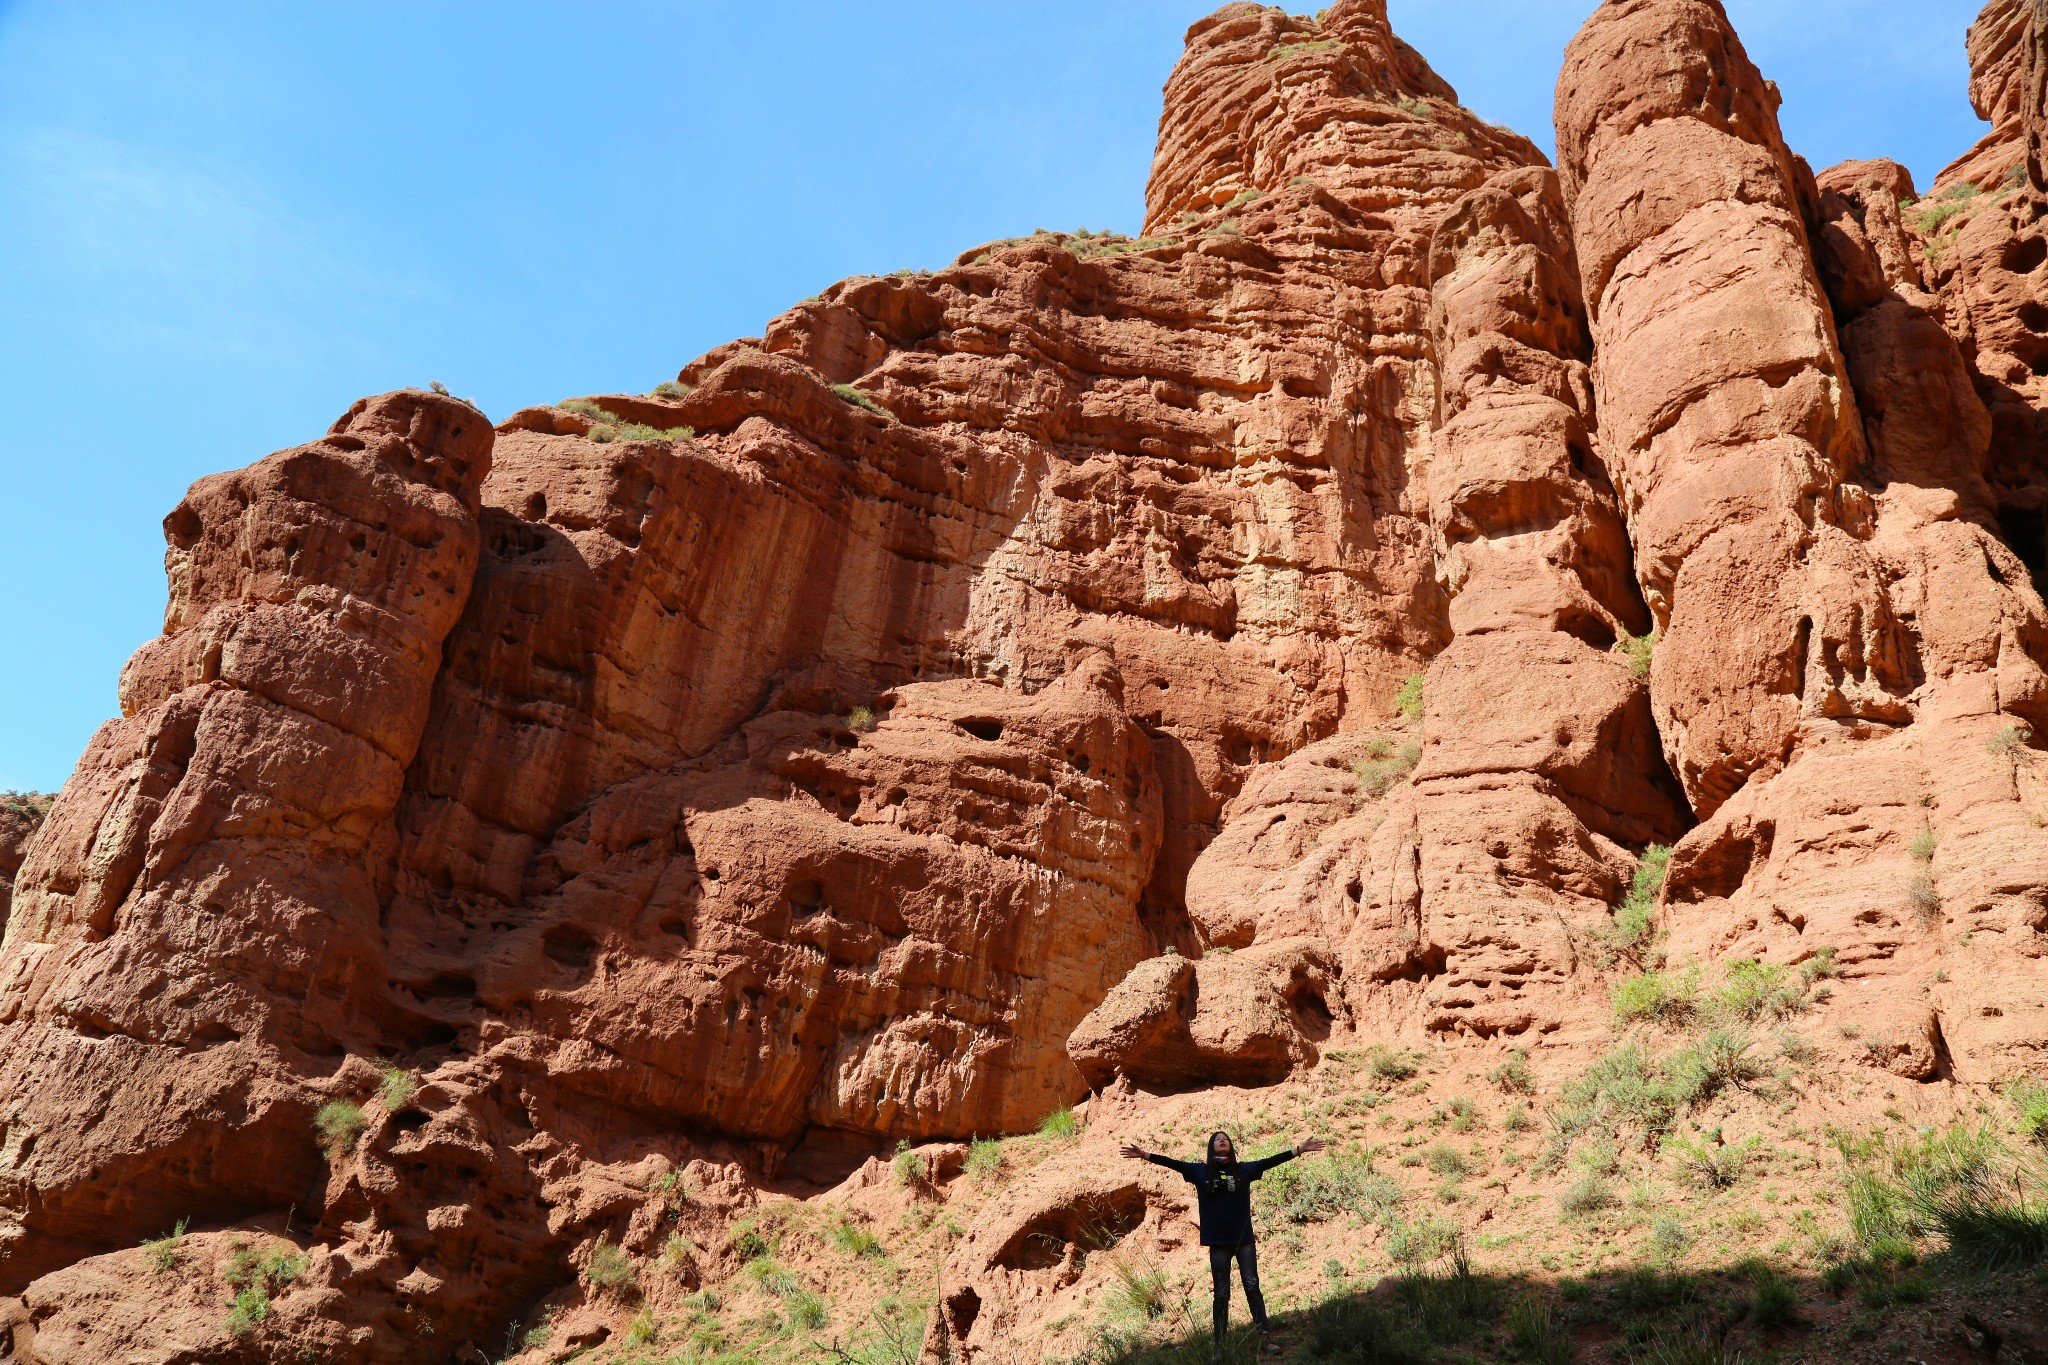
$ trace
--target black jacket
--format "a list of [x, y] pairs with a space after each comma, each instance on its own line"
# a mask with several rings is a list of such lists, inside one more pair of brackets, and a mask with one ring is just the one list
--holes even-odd
[[1212, 1168], [1205, 1162], [1181, 1162], [1156, 1154], [1148, 1154], [1147, 1160], [1177, 1172], [1197, 1188], [1200, 1240], [1202, 1246], [1233, 1248], [1255, 1241], [1250, 1206], [1250, 1185], [1269, 1170], [1294, 1158], [1296, 1152], [1289, 1150], [1267, 1158]]

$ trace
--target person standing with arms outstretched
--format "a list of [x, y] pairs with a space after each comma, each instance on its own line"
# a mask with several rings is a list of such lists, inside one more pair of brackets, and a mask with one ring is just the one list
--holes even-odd
[[1227, 1328], [1231, 1262], [1237, 1262], [1253, 1323], [1266, 1344], [1271, 1347], [1270, 1330], [1258, 1278], [1255, 1236], [1251, 1215], [1250, 1185], [1267, 1171], [1290, 1160], [1325, 1149], [1324, 1142], [1308, 1137], [1290, 1150], [1259, 1160], [1239, 1163], [1230, 1135], [1220, 1130], [1210, 1135], [1206, 1162], [1180, 1162], [1128, 1143], [1119, 1150], [1123, 1158], [1148, 1161], [1174, 1171], [1197, 1187], [1200, 1243], [1209, 1250], [1212, 1279], [1214, 1339], [1219, 1350]]

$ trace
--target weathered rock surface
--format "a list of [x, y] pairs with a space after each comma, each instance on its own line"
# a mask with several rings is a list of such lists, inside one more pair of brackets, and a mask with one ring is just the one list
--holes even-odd
[[[906, 1180], [954, 1180], [973, 1137], [1024, 1131], [1088, 1095], [1091, 1123], [1159, 1093], [1278, 1085], [1375, 1038], [1573, 1053], [1607, 1038], [1611, 916], [1649, 847], [1675, 844], [1660, 914], [1667, 957], [1840, 963], [1830, 1015], [1866, 1043], [1829, 1060], [1932, 1087], [1984, 1086], [2042, 1068], [2042, 934], [2048, 930], [2048, 618], [2037, 589], [2048, 495], [2048, 184], [2040, 168], [2048, 37], [2018, 0], [1994, 0], [1970, 34], [1974, 97], [1994, 132], [1917, 204], [1902, 167], [1861, 161], [1814, 176], [1783, 142], [1776, 99], [1714, 0], [1607, 0], [1565, 55], [1554, 172], [1528, 140], [1480, 121], [1388, 26], [1383, 0], [1341, 0], [1315, 19], [1234, 3], [1195, 25], [1168, 89], [1141, 240], [1042, 235], [980, 248], [932, 274], [847, 281], [686, 366], [663, 391], [525, 409], [496, 428], [455, 399], [407, 391], [360, 402], [324, 439], [199, 483], [166, 521], [170, 610], [18, 869], [0, 964], [0, 1285], [21, 1360], [471, 1360], [554, 1307], [559, 1350], [600, 1341], [624, 1308], [579, 1279], [603, 1245], [647, 1258], [690, 1231], [679, 1284], [731, 1274], [722, 1231], [773, 1186], [858, 1211], [893, 1187], [878, 1153], [924, 1141]], [[971, 1361], [1030, 1340], [1081, 1280], [1090, 1237], [1186, 1241], [1182, 1193], [1159, 1173], [1053, 1160], [962, 1237], [947, 1266], [927, 1348]], [[222, 1335], [237, 1242], [300, 1258], [259, 1331]], [[193, 1220], [171, 1280], [134, 1245]]]
[[5, 920], [11, 909], [15, 877], [27, 855], [29, 842], [40, 827], [47, 812], [49, 798], [39, 794], [26, 794], [0, 801], [0, 928], [4, 928]]

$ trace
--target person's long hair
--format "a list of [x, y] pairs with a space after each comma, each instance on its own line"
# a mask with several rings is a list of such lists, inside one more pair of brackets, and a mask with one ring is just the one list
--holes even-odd
[[[1237, 1164], [1237, 1155], [1234, 1141], [1225, 1130], [1216, 1130], [1208, 1140], [1206, 1151], [1206, 1162], [1212, 1168], [1234, 1168]], [[1217, 1153], [1217, 1144], [1219, 1138], [1229, 1145], [1230, 1153], [1229, 1157], [1219, 1157]]]

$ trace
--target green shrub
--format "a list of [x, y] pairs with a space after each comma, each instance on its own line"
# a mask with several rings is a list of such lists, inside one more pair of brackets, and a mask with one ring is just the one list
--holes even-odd
[[1692, 1234], [1680, 1220], [1674, 1217], [1667, 1216], [1656, 1219], [1652, 1226], [1649, 1243], [1653, 1255], [1659, 1260], [1667, 1264], [1674, 1262], [1688, 1250], [1694, 1240]]
[[1909, 842], [1908, 849], [1909, 855], [1917, 862], [1923, 864], [1931, 863], [1937, 850], [1937, 837], [1931, 829], [1923, 829]]
[[822, 1298], [812, 1291], [799, 1288], [788, 1294], [783, 1301], [790, 1325], [797, 1330], [815, 1331], [825, 1327], [828, 1316], [826, 1306]]
[[1419, 721], [1424, 715], [1426, 675], [1417, 673], [1408, 676], [1397, 693], [1396, 700], [1397, 711], [1403, 719], [1412, 722]]
[[842, 1219], [830, 1228], [830, 1239], [839, 1249], [857, 1257], [880, 1257], [885, 1253], [878, 1238], [873, 1232], [846, 1219]]
[[1699, 1016], [1699, 970], [1692, 968], [1682, 973], [1670, 974], [1653, 970], [1645, 971], [1617, 983], [1611, 991], [1611, 1004], [1617, 1022], [1625, 1025], [1634, 1022], [1655, 1022], [1677, 1027], [1692, 1023]]
[[1799, 1315], [1799, 1298], [1796, 1287], [1791, 1280], [1775, 1267], [1761, 1260], [1751, 1260], [1745, 1267], [1750, 1284], [1748, 1311], [1751, 1318], [1759, 1327], [1776, 1328], [1787, 1326], [1796, 1321]]
[[160, 1238], [144, 1240], [141, 1244], [154, 1275], [162, 1275], [170, 1272], [176, 1266], [189, 1220], [180, 1218], [171, 1232]]
[[766, 1292], [778, 1298], [787, 1298], [801, 1291], [802, 1287], [796, 1276], [771, 1257], [765, 1255], [748, 1262], [742, 1272], [760, 1285]]
[[2048, 1146], [2048, 1087], [2032, 1077], [2024, 1077], [2009, 1084], [2005, 1089], [2005, 1096], [2018, 1110], [2018, 1125], [2022, 1133], [2034, 1144]]
[[728, 1238], [727, 1249], [734, 1258], [748, 1265], [761, 1261], [772, 1253], [774, 1247], [767, 1236], [749, 1220], [735, 1225]]
[[1398, 1207], [1402, 1197], [1399, 1183], [1376, 1169], [1369, 1155], [1341, 1148], [1318, 1160], [1290, 1162], [1265, 1175], [1266, 1196], [1258, 1206], [1262, 1220], [1299, 1224], [1320, 1223], [1349, 1214], [1368, 1221], [1383, 1217]]
[[1434, 1144], [1425, 1150], [1423, 1157], [1424, 1164], [1433, 1174], [1445, 1179], [1460, 1179], [1471, 1174], [1472, 1167], [1463, 1154], [1448, 1145]]
[[992, 1178], [1003, 1169], [1008, 1159], [1001, 1139], [985, 1138], [976, 1138], [971, 1141], [965, 1161], [965, 1173], [977, 1181], [985, 1181]]
[[1636, 637], [1623, 630], [1611, 651], [1625, 660], [1631, 676], [1640, 679], [1648, 676], [1653, 660], [1653, 654], [1659, 638], [1655, 633], [1644, 637]]
[[1987, 742], [1987, 751], [1995, 755], [2008, 756], [2027, 746], [2028, 730], [2018, 726], [2009, 726], [2002, 729]]
[[692, 386], [686, 385], [674, 380], [668, 380], [657, 384], [651, 392], [651, 396], [664, 398], [679, 399], [688, 395], [692, 390]]
[[1931, 234], [1939, 231], [1953, 219], [1970, 208], [1972, 202], [1980, 193], [1976, 186], [1967, 183], [1952, 188], [1936, 198], [1921, 200], [1916, 211], [1907, 215], [1908, 220], [1913, 228], [1923, 234]]
[[1145, 1319], [1157, 1318], [1163, 1314], [1169, 1302], [1169, 1282], [1167, 1276], [1157, 1269], [1141, 1267], [1126, 1257], [1118, 1256], [1111, 1259], [1114, 1279], [1110, 1287], [1110, 1302], [1113, 1309]]
[[1656, 907], [1667, 873], [1671, 850], [1669, 846], [1652, 844], [1646, 849], [1633, 875], [1631, 885], [1620, 904], [1615, 907], [1609, 924], [1595, 936], [1612, 953], [1638, 959], [1657, 942]]
[[1793, 986], [1791, 969], [1784, 966], [1750, 959], [1736, 959], [1728, 964], [1724, 981], [1716, 994], [1715, 1002], [1722, 1016], [1748, 1023], [1795, 1013], [1806, 1006], [1805, 985]]
[[1389, 1220], [1384, 1246], [1390, 1257], [1398, 1264], [1413, 1269], [1441, 1259], [1455, 1250], [1458, 1244], [1458, 1230], [1456, 1225], [1429, 1217], [1411, 1222], [1397, 1218]]
[[1503, 1129], [1512, 1134], [1527, 1132], [1534, 1128], [1535, 1124], [1528, 1105], [1524, 1103], [1515, 1105], [1503, 1118]]
[[413, 1075], [391, 1063], [386, 1062], [379, 1065], [380, 1077], [379, 1098], [383, 1108], [392, 1114], [405, 1107], [418, 1091], [418, 1083]]
[[1038, 1130], [1040, 1136], [1064, 1141], [1076, 1138], [1080, 1132], [1080, 1122], [1069, 1107], [1062, 1106], [1051, 1113], [1042, 1121]]
[[900, 1188], [912, 1188], [922, 1183], [924, 1176], [924, 1162], [906, 1139], [898, 1143], [891, 1160], [891, 1167], [895, 1182]]
[[1509, 1310], [1506, 1322], [1509, 1339], [1518, 1357], [1534, 1365], [1566, 1365], [1571, 1360], [1574, 1347], [1572, 1335], [1546, 1302], [1537, 1297], [1526, 1296], [1516, 1300]]
[[882, 417], [891, 422], [897, 421], [895, 414], [876, 400], [850, 384], [834, 384], [830, 390], [843, 401]]
[[342, 1155], [352, 1151], [368, 1123], [361, 1104], [349, 1099], [337, 1099], [321, 1107], [315, 1115], [314, 1124], [322, 1144], [331, 1154]]
[[1374, 1044], [1367, 1051], [1365, 1059], [1366, 1068], [1371, 1078], [1383, 1084], [1395, 1084], [1413, 1077], [1418, 1072], [1419, 1062], [1413, 1053], [1390, 1048], [1384, 1044]]
[[1351, 772], [1360, 784], [1360, 791], [1368, 799], [1377, 800], [1402, 782], [1418, 766], [1421, 755], [1421, 745], [1411, 741], [1396, 745], [1390, 740], [1379, 738], [1370, 742], [1367, 749], [1368, 757], [1352, 765]]
[[601, 1240], [592, 1252], [584, 1273], [585, 1280], [594, 1288], [604, 1291], [623, 1291], [637, 1283], [638, 1271], [630, 1257], [620, 1246]]
[[1564, 1212], [1573, 1216], [1583, 1216], [1613, 1207], [1617, 1201], [1612, 1185], [1605, 1177], [1595, 1172], [1588, 1171], [1583, 1174], [1559, 1196], [1559, 1203]]
[[1754, 1040], [1748, 1032], [1739, 1029], [1715, 1028], [1707, 1032], [1698, 1042], [1674, 1055], [1666, 1064], [1666, 1072], [1683, 1104], [1689, 1106], [1702, 1104], [1726, 1090], [1746, 1088], [1765, 1077], [1766, 1070], [1762, 1062], [1752, 1055]]
[[241, 1288], [232, 1301], [230, 1315], [225, 1325], [230, 1335], [238, 1337], [248, 1335], [271, 1315], [271, 1298], [268, 1290], [262, 1283], [253, 1283]]
[[1839, 977], [1841, 970], [1836, 959], [1836, 949], [1831, 945], [1823, 945], [1815, 951], [1814, 955], [1801, 964], [1800, 970], [1803, 984], [1810, 989], [1817, 981]]
[[1723, 1143], [1717, 1130], [1701, 1139], [1675, 1132], [1667, 1135], [1663, 1144], [1663, 1154], [1677, 1163], [1683, 1176], [1695, 1185], [1708, 1189], [1722, 1189], [1732, 1186], [1740, 1177], [1757, 1143], [1755, 1137], [1733, 1145]]
[[1509, 1057], [1488, 1071], [1488, 1079], [1504, 1091], [1512, 1094], [1529, 1095], [1534, 1094], [1534, 1079], [1528, 1064], [1528, 1051], [1522, 1047], [1511, 1050]]
[[869, 706], [856, 706], [850, 710], [846, 719], [847, 728], [858, 733], [872, 732], [876, 727], [876, 719], [874, 711]]

